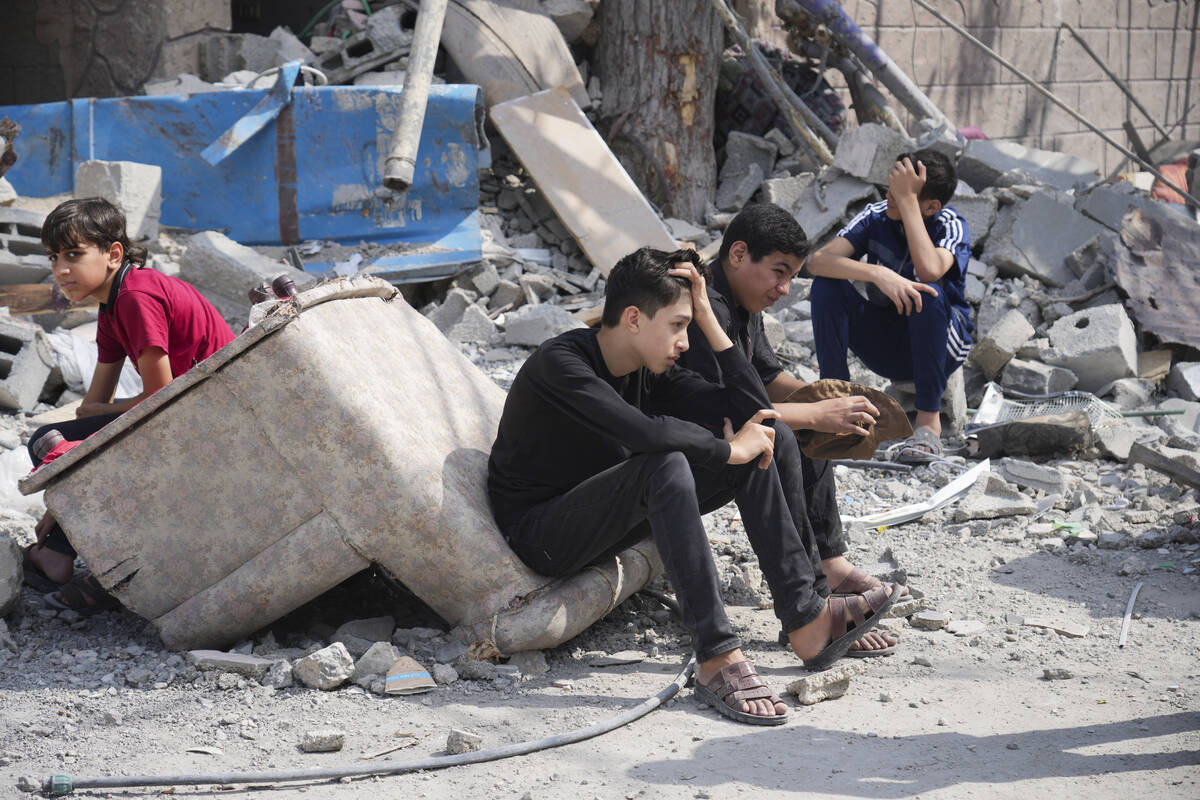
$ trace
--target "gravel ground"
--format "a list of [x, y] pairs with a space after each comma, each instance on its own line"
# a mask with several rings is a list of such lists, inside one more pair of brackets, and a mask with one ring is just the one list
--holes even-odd
[[[951, 628], [923, 630], [903, 615], [883, 622], [902, 637], [895, 656], [851, 662], [864, 668], [841, 699], [794, 708], [789, 725], [761, 729], [735, 724], [694, 701], [689, 688], [640, 721], [586, 742], [487, 764], [352, 780], [271, 784], [271, 796], [348, 798], [366, 791], [400, 797], [622, 798], [817, 797], [1128, 797], [1131, 785], [1148, 798], [1198, 796], [1200, 599], [1197, 494], [1143, 468], [1096, 460], [1049, 462], [1065, 477], [1065, 492], [1036, 522], [1027, 514], [956, 523], [956, 505], [883, 531], [851, 524], [852, 560], [879, 574], [905, 579], [919, 598], [903, 612], [950, 620]], [[378, 695], [378, 680], [323, 691], [292, 685], [278, 675], [262, 681], [228, 672], [199, 670], [182, 654], [168, 652], [143, 620], [121, 609], [85, 619], [47, 609], [28, 587], [0, 633], [0, 783], [11, 797], [21, 777], [220, 773], [347, 766], [442, 755], [454, 728], [478, 734], [485, 749], [544, 737], [603, 721], [663, 689], [686, 661], [689, 637], [654, 598], [637, 594], [579, 637], [545, 654], [545, 673], [533, 657], [523, 673], [467, 659], [419, 603], [392, 590], [381, 577], [366, 572], [235, 648], [290, 662], [329, 645], [345, 621], [391, 615], [391, 643], [449, 681], [430, 693], [405, 697]], [[775, 641], [778, 628], [734, 506], [706, 518], [733, 617], [762, 673], [779, 691], [806, 673]], [[901, 473], [836, 468], [844, 515], [859, 515], [925, 498], [960, 471], [950, 465]], [[506, 387], [526, 351], [467, 347], [468, 354]], [[22, 544], [31, 540], [37, 500], [0, 512], [0, 524]], [[330, 729], [345, 734], [340, 752], [312, 753], [300, 749], [307, 732]], [[1124, 648], [1118, 646], [1122, 617], [1134, 584], [1144, 582]], [[77, 789], [81, 797], [145, 797], [161, 789]], [[238, 796], [262, 791], [231, 776], [218, 792]], [[10, 416], [0, 437], [6, 444], [28, 430]], [[184, 784], [174, 794], [210, 797], [217, 788]], [[1073, 632], [1074, 636], [1027, 624], [1033, 618]], [[632, 664], [596, 666], [615, 653]], [[1074, 536], [1054, 527], [1054, 522], [1077, 522]], [[1111, 533], [1101, 549], [1087, 533]], [[1021, 489], [1030, 502], [1045, 498]]]

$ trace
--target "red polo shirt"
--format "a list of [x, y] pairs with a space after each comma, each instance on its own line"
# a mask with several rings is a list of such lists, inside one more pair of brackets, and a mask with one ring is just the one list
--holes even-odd
[[178, 378], [195, 365], [235, 338], [234, 333], [212, 305], [192, 285], [149, 268], [128, 269], [119, 284], [114, 285], [114, 298], [100, 308], [97, 336], [98, 354], [100, 363], [118, 363], [128, 356], [136, 367], [139, 356], [147, 347], [160, 347], [167, 353], [173, 377]]

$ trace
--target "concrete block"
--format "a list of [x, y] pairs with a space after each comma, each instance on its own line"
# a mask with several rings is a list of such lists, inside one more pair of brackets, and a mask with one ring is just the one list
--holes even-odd
[[472, 304], [466, 308], [460, 320], [448, 331], [448, 336], [452, 341], [460, 343], [488, 343], [498, 331], [496, 324], [478, 304]]
[[968, 182], [977, 192], [995, 184], [999, 177], [1010, 170], [1021, 169], [1028, 171], [1038, 180], [1064, 190], [1072, 189], [1076, 183], [1096, 180], [1099, 176], [1097, 165], [1089, 161], [1062, 153], [1029, 148], [1010, 141], [988, 140], [971, 140], [960, 158], [957, 167], [959, 178]]
[[999, 383], [1002, 388], [1028, 394], [1041, 395], [1066, 391], [1075, 387], [1078, 382], [1077, 376], [1068, 369], [1049, 365], [1036, 361], [1030, 361], [1014, 358], [1004, 367]]
[[0, 284], [27, 283], [40, 283], [51, 273], [51, 266], [40, 238], [41, 227], [45, 218], [45, 214], [13, 208], [0, 207]]
[[1200, 362], [1180, 362], [1173, 366], [1167, 378], [1167, 389], [1183, 400], [1192, 401], [1200, 401]]
[[997, 214], [998, 202], [995, 196], [990, 194], [973, 194], [969, 195], [956, 195], [951, 201], [950, 206], [964, 218], [967, 224], [970, 245], [973, 250], [978, 251], [986, 241]]
[[336, 688], [350, 678], [354, 671], [354, 661], [344, 645], [340, 643], [335, 643], [294, 662], [293, 667], [293, 676], [305, 686], [327, 691]]
[[77, 198], [102, 197], [117, 206], [126, 216], [126, 232], [132, 240], [157, 239], [161, 212], [162, 170], [160, 166], [124, 161], [106, 161], [94, 160], [82, 162], [76, 169], [74, 191]]
[[276, 43], [278, 47], [278, 56], [282, 63], [295, 60], [308, 64], [314, 63], [317, 59], [314, 53], [307, 47], [287, 28], [281, 26], [273, 29], [268, 39]]
[[192, 235], [187, 241], [187, 249], [180, 261], [181, 268], [180, 277], [195, 286], [217, 309], [237, 332], [247, 321], [249, 306], [248, 291], [264, 281], [271, 281], [280, 274], [288, 274], [300, 288], [311, 282], [312, 276], [284, 265], [232, 240], [221, 233], [208, 231]]
[[260, 681], [278, 659], [264, 658], [252, 655], [214, 650], [191, 650], [186, 655], [187, 661], [201, 671], [230, 672]]
[[537, 347], [548, 339], [568, 330], [586, 327], [586, 325], [558, 306], [544, 304], [525, 306], [513, 313], [506, 315], [505, 330], [505, 340], [507, 344], [532, 347]]
[[[22, 552], [20, 547], [14, 539], [6, 534], [0, 534], [0, 623], [16, 607], [23, 584]], [[7, 633], [6, 629], [0, 629], [0, 632]], [[0, 643], [0, 650], [4, 649]]]
[[246, 33], [235, 33], [215, 32], [192, 37], [197, 43], [196, 57], [199, 70], [186, 70], [196, 73], [203, 80], [217, 82], [230, 73], [241, 70], [248, 70], [258, 73], [282, 64], [288, 59], [283, 54], [280, 42], [267, 37]]
[[40, 326], [0, 316], [0, 407], [15, 410], [30, 410], [35, 406], [51, 373], [57, 366], [57, 358]]
[[808, 240], [815, 243], [844, 221], [849, 205], [864, 200], [870, 201], [876, 199], [878, 195], [873, 185], [851, 176], [843, 175], [833, 178], [826, 183], [820, 182], [830, 177], [830, 173], [823, 172], [819, 181], [804, 189], [794, 210], [795, 217], [805, 233]]
[[759, 188], [765, 178], [772, 173], [777, 153], [776, 145], [764, 138], [735, 130], [729, 135], [725, 148], [725, 160], [720, 170], [715, 203], [718, 209], [728, 211], [739, 210]]
[[1063, 287], [1076, 277], [1066, 263], [1067, 257], [1102, 231], [1102, 226], [1083, 216], [1048, 192], [1037, 192], [1023, 203], [1000, 208], [983, 254], [983, 260], [997, 266], [1003, 276], [1031, 275], [1051, 287]]
[[460, 288], [450, 289], [443, 303], [426, 316], [444, 333], [448, 333], [461, 319], [467, 308], [475, 303], [476, 297], [474, 293]]
[[812, 705], [825, 700], [835, 699], [844, 695], [847, 691], [852, 678], [866, 671], [865, 665], [860, 663], [856, 664], [841, 664], [833, 668], [804, 676], [787, 685], [786, 692], [795, 695], [800, 705]]
[[1159, 410], [1182, 410], [1184, 414], [1177, 416], [1154, 418], [1154, 423], [1165, 430], [1165, 422], [1169, 420], [1177, 423], [1193, 432], [1200, 432], [1200, 402], [1189, 401], [1178, 398], [1168, 398], [1158, 405]]
[[994, 378], [1013, 357], [1019, 348], [1034, 335], [1035, 330], [1018, 309], [1010, 309], [972, 348], [967, 360], [981, 369], [989, 380]]
[[595, 12], [594, 4], [585, 0], [541, 0], [541, 11], [554, 21], [568, 44], [572, 43], [578, 40], [592, 20]]
[[767, 179], [762, 185], [762, 201], [775, 204], [794, 214], [800, 209], [805, 190], [809, 189], [817, 177], [811, 173], [802, 173], [794, 176]]
[[510, 280], [501, 279], [489, 299], [489, 309], [498, 309], [510, 304], [514, 306], [520, 306], [524, 301], [524, 293], [520, 285]]
[[839, 139], [833, 166], [848, 174], [876, 185], [887, 185], [889, 172], [896, 160], [897, 156], [914, 148], [913, 142], [901, 134], [884, 125], [876, 123], [866, 123], [843, 133]]
[[1110, 391], [1113, 405], [1122, 410], [1127, 410], [1147, 408], [1152, 404], [1152, 400], [1155, 390], [1155, 382], [1140, 378], [1123, 378], [1113, 382]]
[[1123, 306], [1119, 304], [1110, 304], [1080, 311], [1062, 318], [1052, 325], [1048, 333], [1054, 355], [1047, 363], [1068, 368], [1078, 376], [1078, 388], [1092, 392], [1117, 379], [1136, 375], [1137, 365], [1136, 334]]
[[162, 12], [165, 16], [166, 38], [173, 39], [203, 30], [213, 30], [228, 31], [232, 28], [231, 3], [227, 0], [191, 0], [181, 3], [161, 3]]

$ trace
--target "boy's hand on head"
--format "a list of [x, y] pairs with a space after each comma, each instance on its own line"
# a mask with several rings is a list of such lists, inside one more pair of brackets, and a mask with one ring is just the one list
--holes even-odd
[[775, 429], [762, 423], [766, 420], [779, 419], [780, 413], [772, 409], [762, 409], [755, 413], [741, 428], [735, 435], [729, 418], [724, 418], [724, 437], [730, 444], [730, 455], [727, 463], [735, 465], [748, 463], [757, 457], [759, 469], [767, 469], [773, 457]]
[[873, 424], [880, 413], [876, 406], [863, 396], [851, 396], [831, 399], [810, 403], [813, 418], [812, 430], [822, 432], [838, 434], [853, 434], [868, 435], [868, 430], [862, 426]]
[[936, 295], [938, 290], [927, 284], [913, 281], [886, 267], [879, 267], [873, 280], [875, 284], [893, 303], [898, 314], [907, 316], [922, 310], [922, 293]]
[[888, 179], [889, 191], [898, 199], [906, 197], [917, 199], [926, 181], [927, 175], [925, 165], [920, 161], [914, 166], [908, 157], [906, 157], [895, 163], [889, 172]]
[[676, 262], [675, 266], [668, 271], [671, 276], [687, 278], [690, 282], [690, 292], [693, 308], [693, 319], [699, 319], [712, 314], [707, 294], [706, 281], [694, 265], [688, 262]]

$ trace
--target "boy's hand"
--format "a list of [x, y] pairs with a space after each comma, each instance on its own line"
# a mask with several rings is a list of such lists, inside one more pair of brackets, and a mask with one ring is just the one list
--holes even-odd
[[689, 262], [676, 262], [675, 266], [669, 270], [669, 275], [677, 277], [686, 277], [690, 282], [690, 292], [693, 308], [693, 318], [698, 321], [713, 316], [707, 293], [706, 282], [694, 265]]
[[37, 546], [43, 546], [48, 534], [57, 522], [48, 509], [35, 527], [36, 541]]
[[915, 168], [909, 158], [906, 157], [895, 163], [889, 172], [888, 179], [888, 185], [891, 193], [897, 200], [909, 197], [917, 199], [926, 181], [927, 175], [925, 166], [922, 162], [918, 161]]
[[878, 409], [865, 396], [851, 396], [820, 401], [809, 404], [812, 417], [812, 430], [822, 432], [838, 434], [854, 434], [867, 435], [868, 431], [861, 425], [874, 423], [879, 414]]
[[113, 404], [101, 402], [85, 402], [76, 408], [76, 418], [82, 418], [104, 414], [113, 413]]
[[884, 266], [879, 266], [872, 281], [893, 303], [898, 314], [907, 316], [922, 310], [921, 292], [936, 295], [938, 291], [930, 285], [910, 280], [902, 276], [898, 273]]
[[765, 419], [779, 419], [779, 413], [772, 409], [763, 409], [756, 412], [735, 435], [729, 418], [724, 419], [724, 437], [730, 444], [730, 455], [727, 463], [736, 465], [748, 463], [757, 457], [759, 469], [767, 469], [773, 456], [775, 430], [771, 427], [761, 424]]

